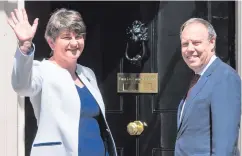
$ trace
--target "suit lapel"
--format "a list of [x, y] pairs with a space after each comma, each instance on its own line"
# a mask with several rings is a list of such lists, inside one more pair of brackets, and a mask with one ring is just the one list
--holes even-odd
[[83, 74], [84, 73], [80, 73], [79, 76], [81, 80], [85, 85], [93, 96], [99, 105], [102, 111], [103, 111], [103, 106], [100, 104], [103, 104], [101, 96], [97, 89], [94, 87], [93, 86]]
[[[206, 71], [200, 78], [196, 85], [195, 84], [191, 91], [189, 96], [186, 100], [186, 104], [185, 104], [182, 117], [181, 122], [179, 122], [178, 127], [178, 135], [182, 133], [180, 132], [182, 128], [188, 119], [189, 116], [192, 110], [192, 108], [195, 103], [192, 102], [205, 85], [209, 78], [209, 77], [216, 68], [217, 66], [221, 61], [219, 58], [216, 58], [214, 62], [210, 65]], [[181, 111], [181, 108], [180, 109]]]
[[[182, 100], [183, 103], [186, 102], [185, 105], [184, 106], [183, 113], [180, 121], [179, 117], [178, 120], [178, 131], [179, 131], [183, 122], [186, 121], [187, 118], [190, 113], [191, 109], [191, 105], [193, 104], [192, 101], [197, 95], [204, 86], [207, 81], [207, 77], [201, 77], [197, 83], [195, 86], [194, 84], [194, 86], [190, 92], [190, 96], [188, 97], [187, 98], [185, 102], [185, 99]], [[182, 108], [180, 108], [179, 115], [180, 116]]]
[[193, 104], [192, 102], [193, 100], [205, 85], [205, 83], [206, 83], [208, 79], [207, 76], [202, 76], [197, 83], [192, 89], [189, 96], [186, 100], [186, 103], [183, 111], [183, 115], [181, 121], [182, 122], [184, 122], [185, 118], [186, 119], [189, 114], [191, 110], [191, 108], [190, 110], [192, 104]]
[[77, 72], [80, 79], [88, 89], [93, 96], [95, 100], [96, 100], [105, 118], [105, 116], [104, 105], [101, 94], [100, 94], [99, 90], [92, 85], [90, 79], [86, 76], [84, 75], [82, 70], [84, 69], [77, 69], [77, 71], [75, 72]]

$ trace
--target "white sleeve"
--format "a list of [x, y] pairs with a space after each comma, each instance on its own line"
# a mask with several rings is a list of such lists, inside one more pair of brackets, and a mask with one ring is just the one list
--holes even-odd
[[41, 89], [42, 85], [42, 78], [41, 73], [40, 62], [38, 61], [34, 61], [34, 56], [35, 48], [33, 44], [33, 51], [32, 51], [28, 54], [27, 55], [21, 52], [19, 48], [17, 48], [14, 59], [14, 62], [12, 74], [12, 80], [11, 80], [14, 91], [23, 96], [33, 96], [37, 94]]

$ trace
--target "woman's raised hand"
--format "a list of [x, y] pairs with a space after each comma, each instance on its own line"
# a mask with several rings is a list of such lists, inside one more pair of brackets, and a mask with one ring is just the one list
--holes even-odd
[[11, 16], [12, 17], [8, 18], [8, 23], [14, 31], [15, 34], [19, 42], [19, 44], [21, 51], [26, 52], [31, 46], [32, 40], [34, 37], [37, 29], [38, 23], [38, 18], [35, 19], [33, 24], [32, 27], [29, 23], [27, 14], [25, 9], [14, 9], [14, 12], [11, 12]]

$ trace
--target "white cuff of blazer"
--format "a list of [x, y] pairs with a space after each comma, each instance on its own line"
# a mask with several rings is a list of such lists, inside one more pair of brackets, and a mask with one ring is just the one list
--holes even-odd
[[31, 48], [30, 49], [26, 54], [21, 51], [18, 44], [18, 47], [19, 51], [23, 54], [21, 55], [28, 56], [29, 56], [33, 54], [35, 50], [35, 46], [34, 43], [31, 43]]

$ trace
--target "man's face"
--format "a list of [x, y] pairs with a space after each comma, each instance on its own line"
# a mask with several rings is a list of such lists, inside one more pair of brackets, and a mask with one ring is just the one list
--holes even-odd
[[181, 34], [181, 48], [182, 56], [187, 65], [195, 72], [199, 72], [203, 67], [207, 65], [210, 59], [215, 53], [213, 49], [214, 49], [215, 45], [215, 39], [209, 39], [208, 31], [206, 27], [203, 24], [199, 23], [193, 23], [186, 26]]

